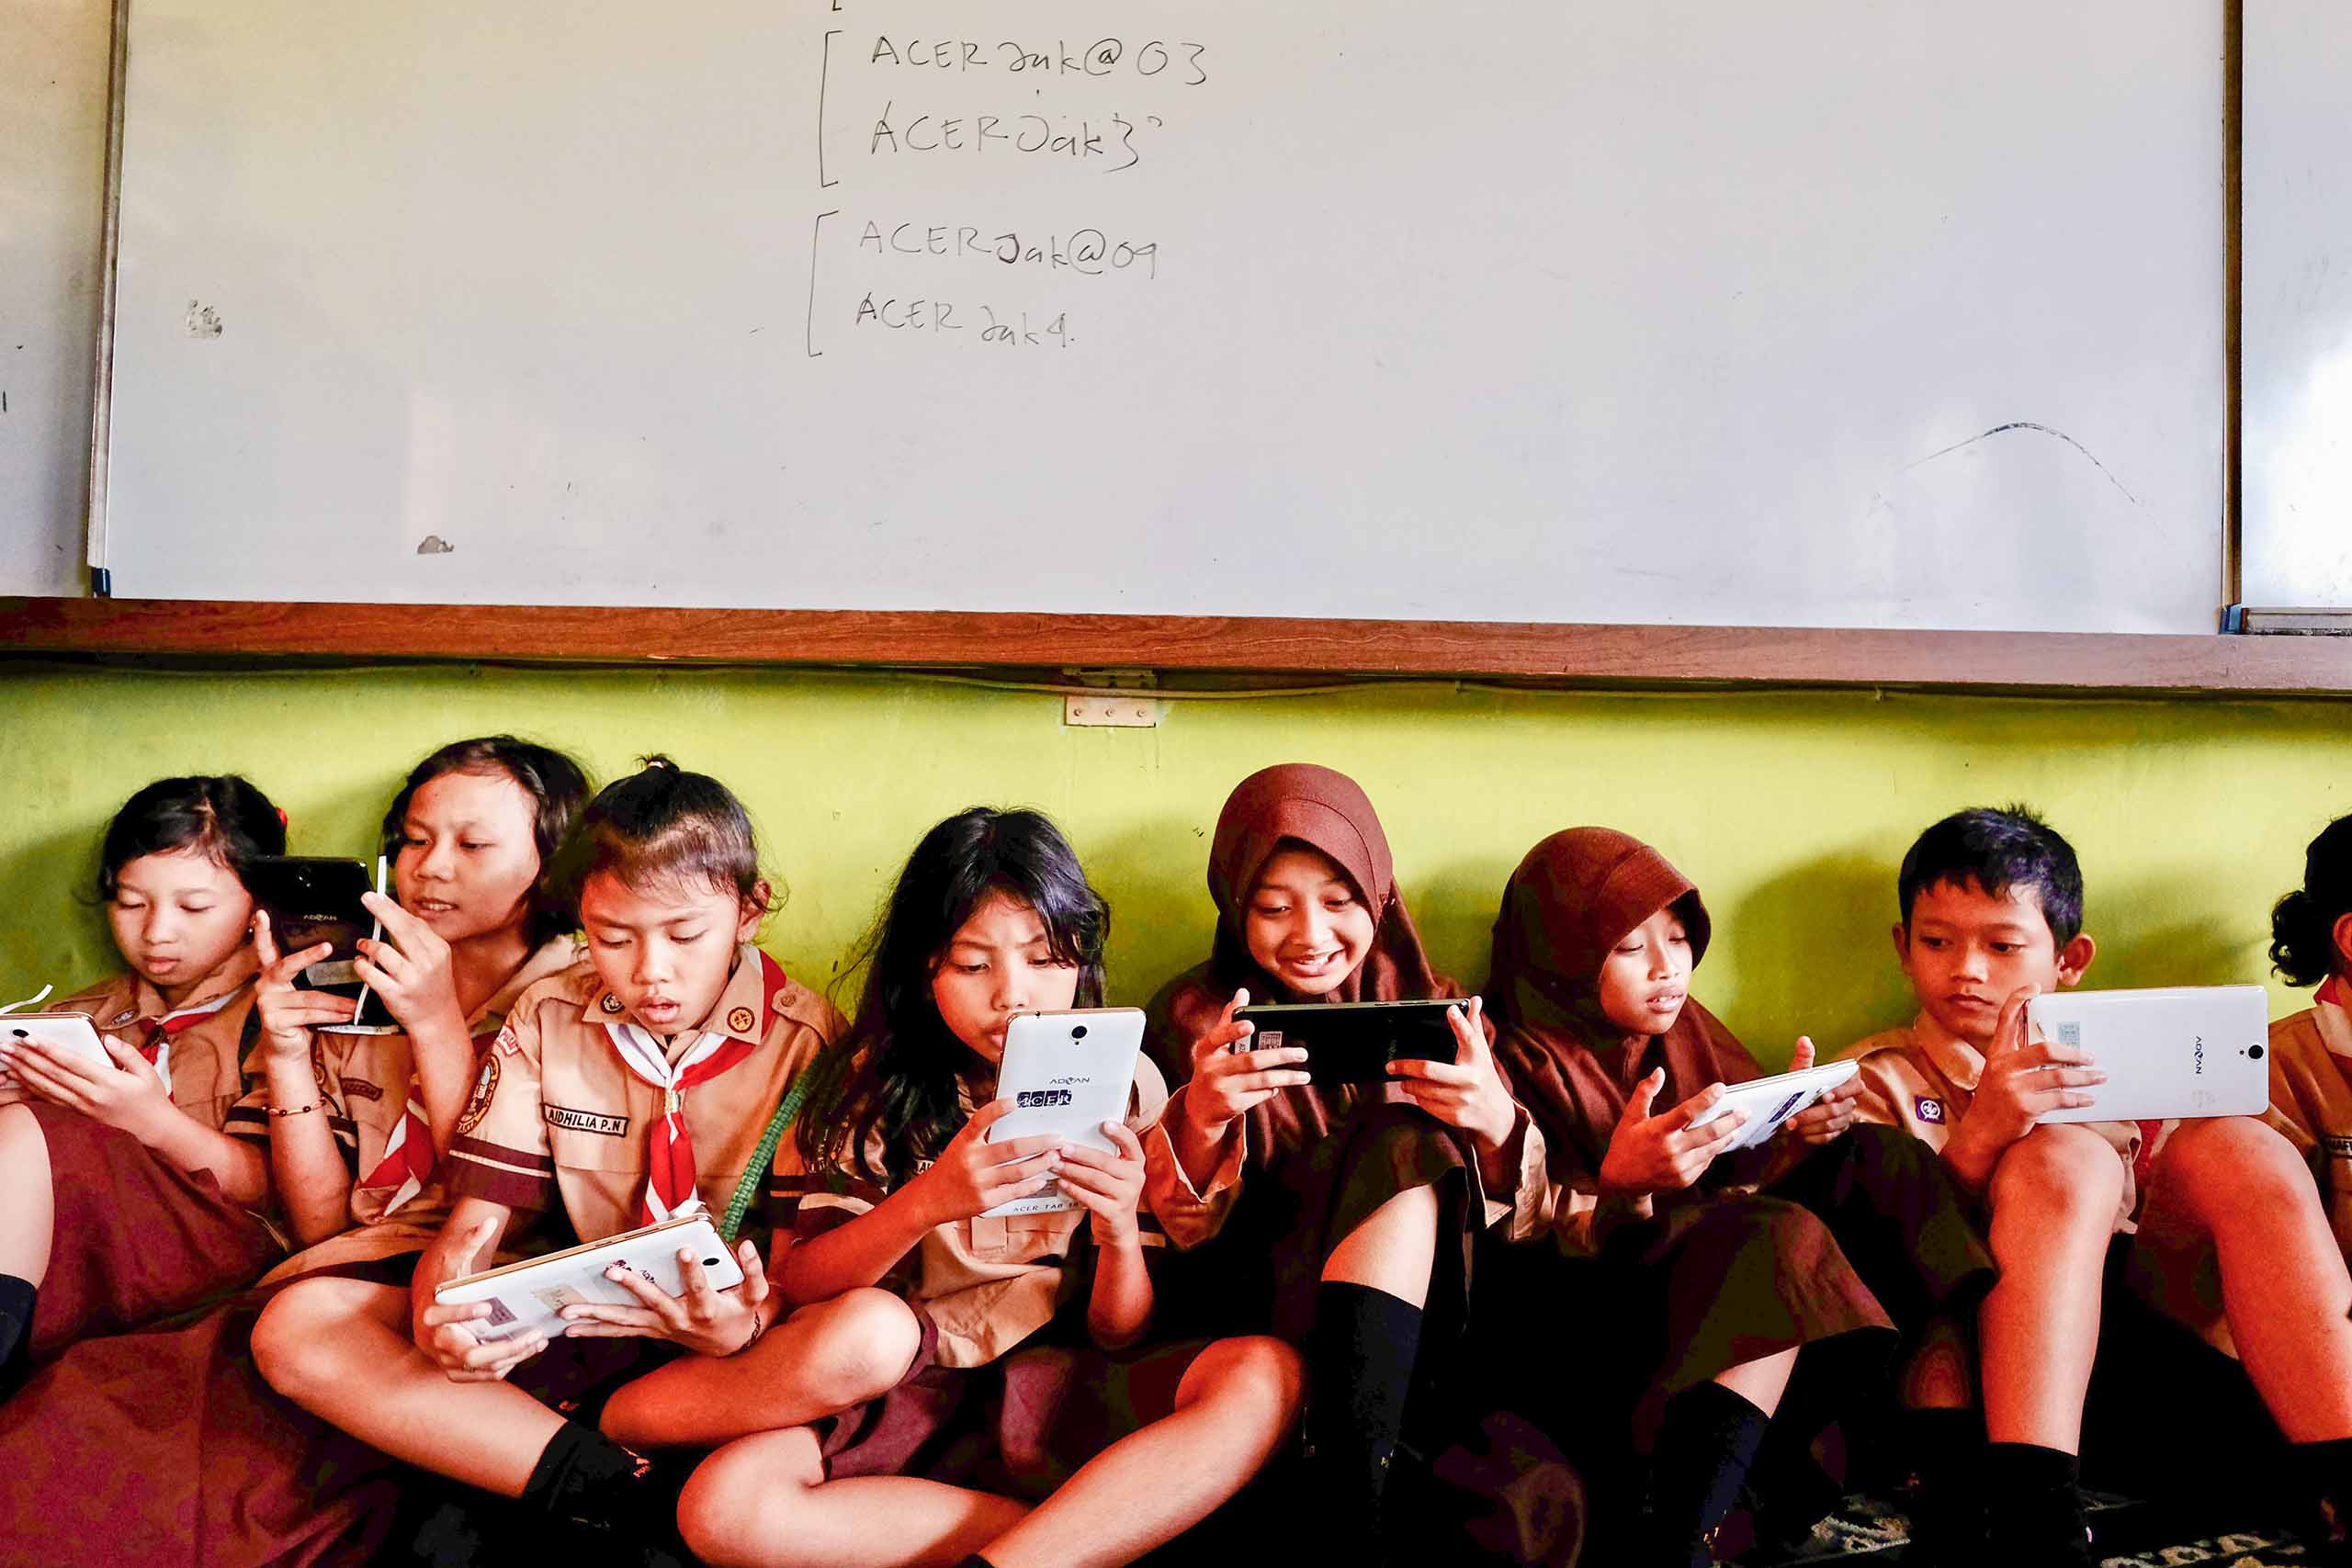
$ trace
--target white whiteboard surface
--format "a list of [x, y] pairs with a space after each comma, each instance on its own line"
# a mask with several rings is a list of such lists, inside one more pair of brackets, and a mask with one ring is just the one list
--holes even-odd
[[2339, 0], [2266, 0], [2247, 6], [2245, 18], [2243, 428], [2243, 599], [2252, 605], [2352, 607], [2352, 8]]
[[0, 594], [69, 595], [83, 592], [92, 389], [101, 272], [111, 18], [111, 0], [11, 0], [0, 8]]
[[[149, 596], [2211, 631], [2221, 558], [2222, 8], [2207, 0], [1991, 0], [1959, 12], [1872, 0], [1482, 0], [1300, 4], [706, 0], [659, 8], [611, 0], [135, 0], [128, 96], [108, 540], [117, 593]], [[1052, 263], [1077, 234], [1112, 245], [1099, 276]]]

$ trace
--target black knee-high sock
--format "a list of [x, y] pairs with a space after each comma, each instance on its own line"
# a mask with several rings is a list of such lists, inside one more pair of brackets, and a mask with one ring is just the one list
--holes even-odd
[[0, 1274], [0, 1397], [5, 1397], [22, 1382], [28, 1370], [28, 1346], [38, 1293], [37, 1285], [14, 1275]]
[[577, 1421], [565, 1421], [543, 1450], [525, 1487], [521, 1501], [558, 1518], [571, 1520], [595, 1529], [622, 1530], [639, 1537], [657, 1538], [667, 1535], [674, 1521], [674, 1492], [656, 1483], [645, 1461], [592, 1427]]
[[2296, 1489], [2318, 1515], [2324, 1540], [2331, 1546], [2347, 1546], [2347, 1535], [2352, 1535], [2352, 1438], [2292, 1444], [2288, 1452]]
[[1652, 1458], [1640, 1531], [1643, 1568], [1667, 1563], [1700, 1565], [1708, 1562], [1707, 1539], [1729, 1512], [1761, 1445], [1770, 1419], [1762, 1410], [1737, 1393], [1711, 1381], [1684, 1391], [1667, 1403]]
[[1412, 1382], [1424, 1318], [1422, 1309], [1378, 1289], [1351, 1283], [1325, 1282], [1319, 1288], [1306, 1357], [1311, 1393], [1306, 1425], [1307, 1454], [1327, 1518], [1340, 1524], [1351, 1551], [1378, 1550], [1381, 1540], [1381, 1512]]
[[1973, 1562], [1982, 1534], [1984, 1505], [1979, 1490], [1984, 1467], [1984, 1434], [1981, 1412], [1972, 1408], [1930, 1408], [1903, 1411], [1894, 1431], [1898, 1441], [1911, 1459], [1913, 1483], [1908, 1507], [1913, 1542], [1929, 1561]]

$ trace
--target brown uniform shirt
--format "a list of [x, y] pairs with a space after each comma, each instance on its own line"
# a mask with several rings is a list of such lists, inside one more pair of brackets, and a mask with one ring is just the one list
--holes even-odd
[[2335, 989], [2324, 987], [2314, 1007], [2274, 1022], [2269, 1030], [2271, 1103], [2266, 1120], [2297, 1147], [2312, 1168], [2337, 1244], [2352, 1258], [2352, 1013], [2335, 1000]]
[[[665, 1093], [627, 1066], [606, 1025], [634, 1021], [585, 958], [523, 995], [482, 1064], [482, 1074], [451, 1150], [453, 1190], [519, 1210], [540, 1211], [558, 1201], [578, 1238], [588, 1242], [639, 1226], [649, 1176], [650, 1140], [664, 1112]], [[699, 1024], [668, 1040], [669, 1061], [677, 1062], [707, 1031], [751, 1043], [752, 1052], [716, 1076], [684, 1089], [677, 1113], [693, 1143], [697, 1193], [713, 1211], [727, 1205], [791, 1079], [846, 1027], [829, 1001], [787, 977], [773, 959], [746, 944], [713, 1010]]]
[[[937, 1226], [925, 1235], [883, 1284], [922, 1303], [937, 1327], [937, 1363], [951, 1368], [978, 1368], [998, 1359], [1051, 1320], [1085, 1281], [1089, 1213], [1083, 1207], [1058, 1213], [971, 1218]], [[796, 1241], [823, 1234], [871, 1211], [887, 1196], [883, 1188], [852, 1161], [823, 1171], [810, 1171], [800, 1159], [795, 1139], [779, 1145], [775, 1192], [790, 1217]], [[1138, 1058], [1126, 1122], [1141, 1137], [1148, 1137], [1168, 1100], [1164, 1081], [1148, 1058]], [[884, 1151], [877, 1137], [863, 1152], [867, 1169], [881, 1169]], [[1148, 1247], [1164, 1241], [1157, 1227], [1145, 1224], [1141, 1240]], [[967, 1085], [961, 1097], [967, 1113], [978, 1107]]]
[[[352, 1178], [347, 1216], [353, 1228], [306, 1249], [274, 1269], [265, 1283], [317, 1269], [419, 1251], [437, 1235], [451, 1206], [444, 1169], [394, 1210], [389, 1208], [396, 1190], [361, 1185], [380, 1168], [414, 1090], [413, 1046], [405, 1034], [320, 1030], [313, 1033], [312, 1066], [320, 1100]], [[535, 983], [568, 969], [579, 952], [571, 939], [557, 937], [534, 953], [469, 1022], [478, 1055], [486, 1049], [517, 999]], [[270, 1134], [266, 1082], [259, 1079], [252, 1092], [231, 1112], [225, 1132], [266, 1143]]]
[[[1859, 1119], [1905, 1130], [1941, 1152], [1968, 1109], [1984, 1070], [1984, 1057], [1977, 1048], [1951, 1035], [1923, 1011], [1911, 1025], [1871, 1036], [1838, 1054], [1838, 1059], [1859, 1059], [1860, 1092], [1854, 1109]], [[2121, 1233], [2133, 1230], [2148, 1167], [2177, 1122], [2106, 1122], [2082, 1124], [2114, 1148], [2126, 1171], [2113, 1228]]]
[[[216, 1010], [194, 1018], [168, 1035], [159, 1054], [159, 1068], [168, 1080], [170, 1099], [184, 1114], [209, 1130], [221, 1131], [234, 1106], [248, 1092], [258, 1064], [250, 1057], [257, 1038], [247, 1028], [253, 1018], [254, 960], [249, 948], [243, 948], [199, 983], [177, 1010], [166, 1005], [151, 983], [131, 973], [92, 987], [41, 1010], [83, 1014], [101, 1032], [136, 1048], [143, 1043], [150, 1030], [141, 1027], [142, 1019], [152, 1025], [175, 1010], [186, 1011], [221, 1002]], [[0, 1100], [20, 1098], [13, 1089]]]

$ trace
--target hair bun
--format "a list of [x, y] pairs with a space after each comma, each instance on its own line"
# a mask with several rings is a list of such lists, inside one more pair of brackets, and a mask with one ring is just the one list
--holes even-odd
[[676, 774], [683, 772], [679, 765], [666, 754], [657, 753], [640, 757], [639, 761], [641, 771], [660, 771]]
[[2268, 950], [2274, 970], [2297, 987], [2316, 986], [2328, 977], [2334, 966], [2334, 922], [2310, 892], [2300, 889], [2286, 894], [2274, 907], [2271, 917], [2272, 940]]

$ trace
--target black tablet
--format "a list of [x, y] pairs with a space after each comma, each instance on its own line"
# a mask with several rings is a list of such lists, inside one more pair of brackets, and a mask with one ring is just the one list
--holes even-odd
[[1386, 1066], [1392, 1061], [1413, 1058], [1454, 1063], [1458, 1046], [1447, 1013], [1467, 1005], [1461, 999], [1433, 999], [1382, 1002], [1251, 1005], [1237, 1010], [1236, 1018], [1255, 1026], [1255, 1034], [1233, 1047], [1242, 1052], [1292, 1046], [1308, 1050], [1307, 1069], [1317, 1085], [1374, 1084], [1387, 1081]]

